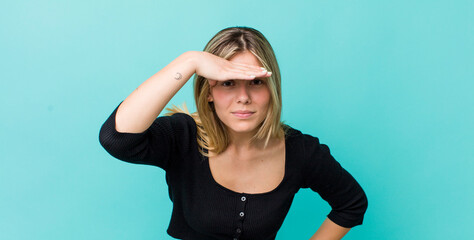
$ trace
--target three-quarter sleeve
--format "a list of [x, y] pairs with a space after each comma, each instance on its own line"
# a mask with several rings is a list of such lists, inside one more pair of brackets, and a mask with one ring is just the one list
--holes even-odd
[[194, 121], [191, 116], [181, 113], [177, 113], [171, 116], [162, 116], [157, 118], [148, 129], [141, 133], [135, 133], [117, 132], [115, 119], [117, 110], [121, 103], [120, 103], [104, 123], [101, 128], [99, 134], [99, 142], [109, 154], [118, 159], [131, 163], [152, 165], [160, 167], [166, 171], [174, 157], [185, 148], [190, 145], [187, 142], [192, 141], [191, 136], [195, 130], [195, 124], [193, 128]]
[[335, 223], [343, 227], [350, 228], [362, 224], [365, 212], [368, 206], [368, 201], [365, 193], [362, 188], [352, 175], [348, 172], [333, 158], [327, 145], [320, 143], [318, 138], [309, 135], [305, 135], [305, 160], [303, 170], [303, 188], [310, 188], [321, 196], [324, 200], [328, 202], [332, 209], [327, 217]]

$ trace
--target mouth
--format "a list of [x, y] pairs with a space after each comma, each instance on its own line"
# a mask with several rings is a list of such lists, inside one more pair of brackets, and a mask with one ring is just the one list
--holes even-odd
[[256, 112], [244, 111], [239, 111], [235, 112], [232, 112], [233, 115], [239, 118], [246, 119], [244, 118], [248, 118], [254, 114]]

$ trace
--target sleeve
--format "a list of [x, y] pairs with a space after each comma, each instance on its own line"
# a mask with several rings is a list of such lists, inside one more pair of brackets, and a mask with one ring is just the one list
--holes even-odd
[[305, 134], [305, 161], [303, 169], [303, 188], [310, 188], [321, 196], [324, 200], [328, 202], [332, 209], [327, 217], [335, 223], [346, 228], [351, 228], [358, 225], [362, 225], [363, 219], [368, 206], [367, 196], [359, 184], [350, 173], [345, 170], [333, 157], [330, 153], [328, 146], [324, 144], [320, 144], [318, 138], [316, 138]]
[[189, 148], [191, 141], [195, 139], [196, 126], [194, 121], [191, 116], [181, 113], [177, 113], [171, 116], [166, 116], [158, 117], [147, 130], [141, 133], [126, 133], [118, 132], [115, 127], [115, 119], [117, 110], [121, 103], [120, 103], [104, 123], [101, 128], [99, 134], [99, 141], [103, 148], [111, 155], [116, 158], [130, 163], [151, 165], [159, 167], [167, 171], [171, 161], [178, 153], [185, 151], [183, 148]]

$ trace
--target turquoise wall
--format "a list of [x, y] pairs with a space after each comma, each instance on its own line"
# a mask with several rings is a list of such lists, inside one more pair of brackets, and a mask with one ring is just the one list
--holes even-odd
[[[133, 165], [114, 159], [98, 143], [99, 128], [116, 106], [140, 84], [183, 52], [202, 49], [209, 39], [222, 28], [233, 26], [250, 26], [262, 31], [273, 45], [281, 68], [283, 84], [283, 118], [287, 124], [317, 137], [331, 148], [333, 155], [362, 185], [369, 198], [369, 207], [363, 225], [353, 228], [344, 239], [474, 239], [474, 106], [474, 1], [375, 1], [146, 1], [2, 1], [0, 19], [0, 96], [1, 108], [0, 129], [0, 231], [1, 239], [73, 239], [173, 239], [166, 234], [172, 208], [164, 178], [164, 171], [156, 167]], [[315, 232], [330, 210], [329, 205], [311, 190], [300, 190], [276, 239], [308, 239]], [[194, 110], [191, 80], [170, 102], [179, 105], [184, 101]]]

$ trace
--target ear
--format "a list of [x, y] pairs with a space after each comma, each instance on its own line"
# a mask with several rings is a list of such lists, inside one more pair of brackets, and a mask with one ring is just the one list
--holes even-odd
[[211, 95], [209, 93], [208, 98], [208, 102], [213, 102], [213, 99]]

